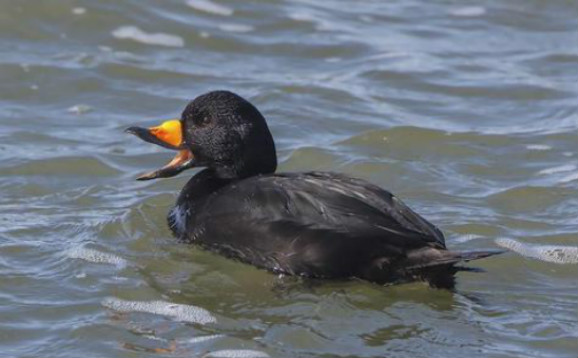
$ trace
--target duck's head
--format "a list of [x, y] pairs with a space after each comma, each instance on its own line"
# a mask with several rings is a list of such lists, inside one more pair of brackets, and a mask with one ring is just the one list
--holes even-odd
[[174, 176], [187, 169], [195, 167], [204, 167], [212, 169], [217, 177], [227, 179], [239, 179], [261, 174], [273, 173], [276, 169], [277, 162], [274, 142], [265, 120], [259, 111], [250, 103], [234, 93], [226, 91], [214, 91], [202, 95], [191, 101], [183, 111], [180, 119], [169, 120], [156, 127], [149, 128], [129, 127], [126, 132], [133, 134], [147, 142], [159, 145], [178, 152], [174, 159], [162, 168], [142, 175], [136, 180], [147, 180]]

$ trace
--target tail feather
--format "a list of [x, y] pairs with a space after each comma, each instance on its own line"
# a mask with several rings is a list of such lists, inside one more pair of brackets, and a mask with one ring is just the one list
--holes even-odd
[[450, 265], [484, 258], [500, 254], [506, 252], [506, 250], [495, 249], [485, 250], [457, 251], [449, 251], [431, 250], [424, 251], [424, 255], [417, 255], [411, 260], [415, 261], [415, 264], [406, 266], [406, 270], [421, 269], [430, 267]]
[[505, 252], [505, 250], [493, 249], [495, 250], [484, 250], [462, 251], [455, 252], [447, 251], [439, 258], [423, 264], [407, 268], [411, 271], [414, 271], [422, 279], [428, 282], [431, 287], [453, 290], [455, 285], [455, 273], [461, 271], [466, 271], [481, 272], [478, 269], [461, 266], [456, 266], [457, 263], [470, 261], [484, 258], [500, 254]]
[[463, 251], [453, 252], [458, 255], [459, 261], [463, 261], [467, 262], [468, 261], [475, 260], [492, 256], [504, 253], [507, 250], [495, 249], [488, 250], [481, 250]]
[[475, 268], [460, 266], [459, 263], [484, 258], [506, 252], [502, 250], [447, 251], [449, 250], [428, 247], [410, 252], [404, 259], [393, 263], [387, 258], [379, 258], [371, 262], [364, 270], [359, 277], [375, 283], [386, 284], [408, 282], [419, 280], [428, 282], [431, 287], [453, 290], [455, 283], [455, 273], [462, 271], [478, 272], [483, 271]]

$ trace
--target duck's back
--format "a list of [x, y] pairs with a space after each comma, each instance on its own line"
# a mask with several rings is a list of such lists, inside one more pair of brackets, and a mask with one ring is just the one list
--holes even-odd
[[[410, 266], [418, 266], [432, 254], [445, 250], [444, 237], [438, 229], [410, 209], [392, 194], [365, 181], [331, 173], [312, 172], [279, 174], [252, 177], [226, 185], [196, 202], [186, 218], [186, 225], [179, 236], [222, 254], [277, 272], [314, 277], [358, 277], [371, 279], [370, 275], [389, 276], [395, 281], [396, 272]], [[183, 191], [179, 205], [187, 205], [187, 195]], [[425, 253], [425, 257], [416, 257], [415, 252]]]

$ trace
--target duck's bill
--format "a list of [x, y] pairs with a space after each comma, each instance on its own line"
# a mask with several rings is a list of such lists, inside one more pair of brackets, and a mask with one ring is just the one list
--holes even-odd
[[148, 172], [136, 178], [141, 181], [154, 179], [161, 178], [166, 178], [174, 176], [187, 169], [194, 167], [194, 158], [192, 154], [189, 149], [183, 149], [185, 150], [180, 150], [177, 154], [168, 164], [157, 170]]
[[184, 144], [182, 137], [181, 121], [177, 120], [169, 120], [156, 127], [147, 128], [137, 127], [128, 127], [125, 132], [132, 134], [147, 142], [158, 145], [171, 150], [178, 150], [177, 155], [165, 166], [157, 170], [149, 172], [138, 177], [137, 180], [147, 180], [170, 177], [174, 176], [185, 170], [194, 166], [194, 157], [192, 153]]

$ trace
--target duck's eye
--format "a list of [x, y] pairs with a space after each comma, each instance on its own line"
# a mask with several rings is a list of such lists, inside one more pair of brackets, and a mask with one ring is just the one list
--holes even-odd
[[210, 123], [211, 121], [211, 120], [210, 116], [199, 116], [196, 121], [195, 121], [197, 125], [202, 126], [204, 126]]

